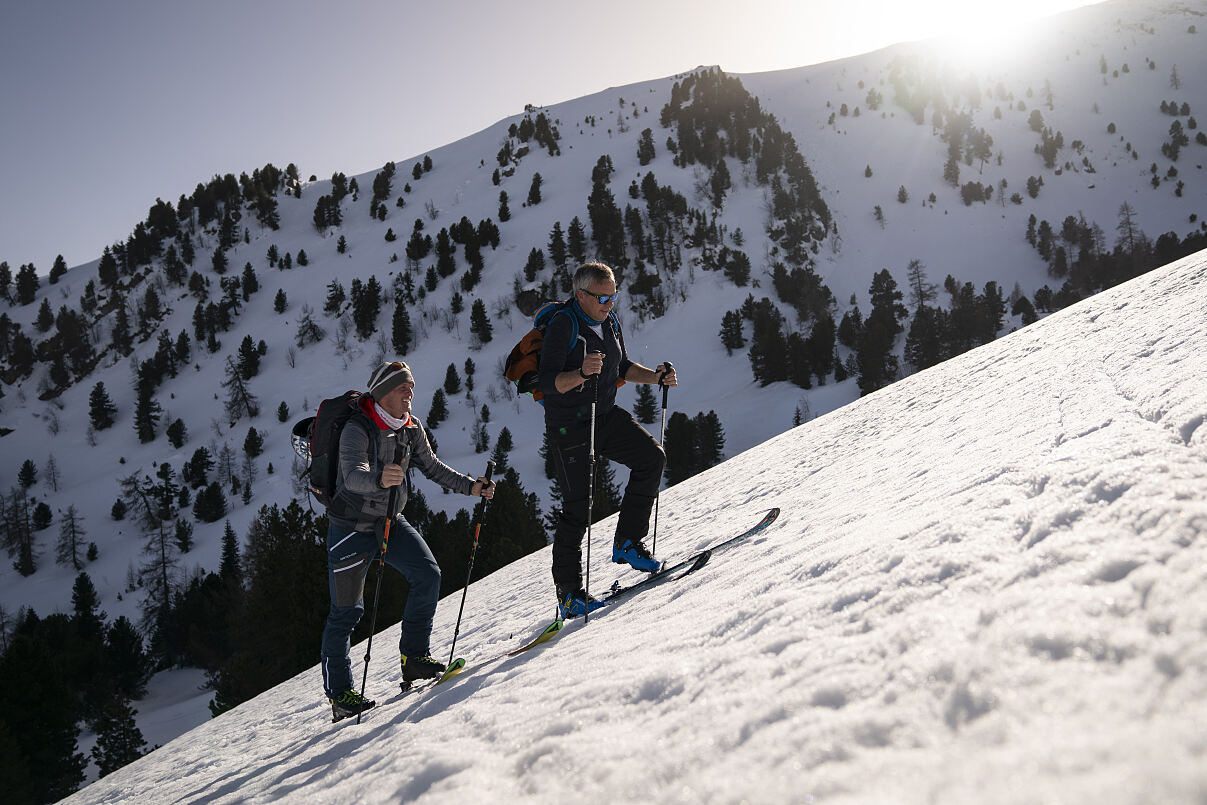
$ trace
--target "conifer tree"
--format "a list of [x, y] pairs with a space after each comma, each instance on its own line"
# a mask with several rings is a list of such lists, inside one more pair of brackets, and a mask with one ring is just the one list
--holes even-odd
[[197, 494], [194, 505], [194, 514], [197, 520], [204, 523], [216, 522], [224, 517], [228, 509], [226, 499], [221, 486], [218, 482], [214, 481]]
[[734, 350], [745, 346], [745, 340], [741, 316], [738, 311], [728, 311], [723, 315], [721, 329], [719, 335], [728, 355], [732, 355]]
[[39, 333], [46, 333], [54, 325], [54, 315], [49, 302], [49, 298], [44, 298], [35, 319], [35, 327]]
[[362, 292], [353, 296], [352, 305], [352, 314], [358, 337], [363, 341], [371, 337], [376, 327], [376, 320], [380, 312], [382, 289], [375, 275], [371, 275], [365, 284]]
[[106, 669], [117, 692], [124, 697], [137, 699], [145, 695], [147, 683], [154, 667], [145, 651], [143, 640], [134, 624], [124, 616], [120, 616], [109, 626], [106, 637]]
[[548, 246], [550, 258], [557, 268], [565, 268], [568, 254], [566, 245], [561, 226], [560, 221], [556, 221], [551, 231]]
[[593, 188], [587, 203], [593, 239], [600, 258], [615, 268], [627, 266], [627, 259], [625, 255], [623, 215], [617, 206], [613, 195], [607, 184], [612, 169], [610, 157], [605, 156], [600, 158], [593, 173]]
[[169, 424], [166, 430], [166, 435], [170, 444], [178, 450], [184, 444], [187, 438], [187, 429], [182, 419], [178, 418]]
[[723, 427], [715, 411], [711, 410], [707, 414], [701, 413], [696, 416], [696, 464], [697, 472], [701, 472], [722, 462], [724, 458], [725, 435]]
[[190, 552], [193, 545], [193, 536], [194, 530], [193, 525], [188, 521], [179, 517], [175, 519], [173, 539], [177, 548], [182, 554]]
[[937, 295], [937, 286], [927, 281], [924, 264], [919, 259], [912, 259], [909, 263], [906, 270], [910, 304], [915, 309], [932, 301]]
[[313, 311], [308, 304], [304, 304], [295, 337], [295, 342], [299, 348], [304, 348], [310, 344], [321, 342], [327, 332], [314, 320]]
[[450, 363], [446, 371], [446, 375], [443, 386], [444, 391], [450, 396], [459, 393], [461, 389], [461, 379], [454, 364]]
[[87, 533], [83, 525], [83, 520], [73, 504], [68, 507], [61, 520], [59, 539], [56, 546], [56, 561], [60, 564], [65, 565], [69, 564], [77, 571], [83, 567], [82, 556], [86, 547], [83, 540]]
[[244, 416], [255, 418], [259, 412], [259, 401], [248, 387], [236, 363], [232, 358], [228, 357], [226, 363], [226, 378], [222, 384], [228, 393], [225, 403], [225, 411], [228, 419], [232, 424]]
[[36, 572], [36, 562], [34, 556], [34, 529], [31, 516], [30, 500], [24, 489], [13, 488], [7, 500], [0, 498], [0, 536], [4, 545], [11, 555], [15, 553], [17, 558], [14, 567], [22, 576], [29, 576]]
[[254, 270], [250, 262], [245, 264], [240, 283], [244, 301], [248, 301], [251, 295], [259, 290], [259, 282]]
[[755, 379], [762, 385], [788, 379], [788, 361], [786, 340], [782, 330], [783, 317], [768, 299], [755, 306], [753, 321], [753, 331], [748, 355]]
[[570, 257], [576, 262], [580, 264], [586, 261], [586, 236], [584, 226], [576, 215], [571, 221], [567, 234], [567, 246]]
[[244, 452], [248, 456], [254, 458], [263, 453], [264, 443], [263, 435], [254, 427], [250, 427], [243, 445]]
[[237, 352], [238, 368], [242, 379], [249, 380], [259, 374], [260, 355], [250, 335], [246, 335], [243, 339]]
[[[314, 636], [322, 631], [329, 597], [325, 575], [326, 547], [315, 516], [292, 501], [283, 509], [277, 506], [261, 508], [248, 530], [243, 565], [247, 591], [240, 606], [243, 611], [255, 613], [255, 618], [239, 618], [230, 635], [232, 656], [210, 675], [215, 695], [209, 709], [216, 715], [291, 677], [313, 664]], [[400, 586], [384, 586], [383, 601]]]
[[541, 174], [537, 171], [533, 176], [527, 198], [527, 205], [532, 206], [539, 204], [541, 200], [541, 191], [542, 179]]
[[483, 541], [479, 546], [481, 570], [476, 560], [474, 568], [475, 580], [542, 548], [547, 544], [546, 532], [541, 517], [538, 495], [526, 493], [516, 468], [496, 465], [496, 473], [501, 475], [495, 494], [483, 517], [483, 531], [496, 535], [494, 539]]
[[141, 443], [148, 443], [154, 441], [157, 429], [162, 413], [162, 408], [154, 398], [154, 389], [148, 384], [139, 383], [133, 423], [136, 432]]
[[544, 269], [545, 266], [544, 255], [542, 251], [534, 247], [530, 252], [526, 263], [523, 269], [525, 280], [532, 283]]
[[637, 388], [637, 397], [634, 407], [633, 412], [637, 420], [644, 424], [652, 424], [656, 420], [657, 404], [654, 392], [649, 384], [639, 384]]
[[448, 277], [454, 274], [456, 270], [456, 263], [453, 245], [447, 228], [442, 228], [437, 235], [436, 246], [436, 272], [441, 278]]
[[17, 475], [18, 481], [22, 489], [27, 490], [37, 482], [38, 472], [36, 465], [31, 459], [25, 459], [20, 466]]
[[404, 300], [396, 298], [394, 312], [392, 318], [392, 346], [396, 354], [404, 358], [410, 350], [413, 336], [408, 307]]
[[17, 272], [15, 285], [16, 303], [21, 306], [27, 305], [33, 302], [40, 284], [34, 264], [30, 263], [21, 266]]
[[448, 416], [448, 412], [444, 389], [438, 387], [434, 393], [428, 412], [426, 420], [427, 426], [433, 429], [437, 428], [439, 424], [446, 420]]
[[49, 274], [48, 280], [49, 284], [57, 284], [58, 280], [66, 273], [68, 269], [63, 255], [59, 254], [55, 259]]
[[131, 331], [127, 312], [124, 304], [119, 304], [116, 310], [114, 323], [111, 336], [114, 349], [122, 356], [129, 355], [133, 347], [133, 337]]
[[496, 464], [496, 472], [505, 473], [509, 466], [509, 453], [514, 447], [514, 439], [509, 429], [505, 425], [501, 430], [496, 439], [495, 447], [490, 460]]
[[479, 343], [483, 344], [488, 343], [492, 340], [492, 332], [493, 328], [486, 312], [485, 306], [481, 299], [475, 299], [471, 309], [471, 333], [477, 337]]
[[874, 275], [869, 292], [872, 298], [872, 311], [864, 325], [862, 337], [856, 351], [860, 375], [859, 386], [862, 394], [866, 395], [894, 381], [898, 374], [897, 358], [892, 352], [896, 337], [902, 330], [897, 318], [906, 315], [906, 310], [901, 301], [903, 297], [889, 271], [885, 269]]
[[34, 508], [32, 519], [32, 523], [34, 531], [43, 531], [51, 525], [53, 518], [53, 514], [48, 505], [45, 501], [39, 501]]
[[136, 712], [127, 699], [119, 697], [103, 708], [95, 725], [97, 740], [91, 751], [92, 757], [98, 768], [100, 778], [140, 758], [146, 751], [146, 742], [135, 721]]
[[944, 345], [947, 340], [945, 332], [947, 316], [943, 310], [926, 305], [921, 305], [916, 309], [907, 334], [904, 351], [905, 361], [917, 372], [939, 363], [944, 357]]
[[648, 165], [656, 156], [656, 151], [653, 139], [652, 128], [646, 128], [641, 133], [637, 151], [640, 166]]
[[[156, 487], [149, 477], [140, 477], [136, 472], [119, 480], [123, 500], [145, 538], [143, 553], [146, 558], [139, 570], [145, 592], [142, 608], [144, 626], [154, 633], [160, 632], [170, 613], [178, 564], [178, 549], [175, 542], [171, 510], [165, 510], [158, 497]], [[171, 660], [160, 652], [160, 660]]]
[[57, 462], [53, 454], [47, 457], [48, 458], [43, 470], [45, 479], [47, 484], [54, 493], [58, 493], [61, 476], [59, 472]]
[[229, 265], [229, 261], [223, 248], [219, 247], [213, 253], [211, 260], [211, 267], [214, 273], [220, 275], [224, 275], [228, 269]]
[[222, 548], [219, 572], [220, 577], [229, 585], [236, 587], [242, 587], [243, 577], [240, 561], [238, 540], [234, 530], [229, 520], [227, 520], [224, 527], [224, 532], [222, 540]]
[[[76, 702], [65, 678], [65, 671], [51, 647], [33, 628], [18, 629], [0, 660], [0, 676], [6, 683], [0, 687], [0, 710], [5, 716], [0, 723], [0, 744], [7, 732], [9, 738], [5, 749], [17, 752], [17, 765], [31, 769], [27, 782], [32, 802], [55, 802], [75, 791], [83, 781], [86, 758], [78, 752], [79, 716]], [[5, 797], [12, 797], [15, 793], [5, 777]], [[20, 725], [19, 735], [13, 735], [8, 725]]]

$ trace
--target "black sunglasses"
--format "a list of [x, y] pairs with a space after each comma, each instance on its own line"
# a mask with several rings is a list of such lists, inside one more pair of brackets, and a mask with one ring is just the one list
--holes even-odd
[[587, 297], [596, 300], [601, 306], [617, 299], [619, 295], [619, 290], [610, 295], [599, 295], [591, 293], [589, 291], [581, 290]]

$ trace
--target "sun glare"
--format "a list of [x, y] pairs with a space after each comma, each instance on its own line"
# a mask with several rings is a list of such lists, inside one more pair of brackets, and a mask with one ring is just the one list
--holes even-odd
[[939, 0], [926, 7], [934, 23], [934, 42], [937, 47], [936, 55], [947, 58], [954, 66], [980, 65], [1025, 57], [1037, 34], [1052, 25], [1051, 16], [1102, 0], [1014, 0], [1004, 3], [975, 0]]
[[992, 10], [973, 4], [970, 9], [978, 13], [963, 15], [958, 26], [952, 26], [934, 40], [938, 55], [958, 65], [984, 64], [1019, 55], [1025, 48], [1027, 39], [1027, 19], [1016, 18], [1012, 20], [1003, 19], [1003, 13], [1000, 7]]

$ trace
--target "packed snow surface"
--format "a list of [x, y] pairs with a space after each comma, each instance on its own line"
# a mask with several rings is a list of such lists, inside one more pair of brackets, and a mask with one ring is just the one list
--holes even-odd
[[[690, 580], [665, 583], [569, 625], [556, 641], [522, 656], [491, 660], [537, 633], [554, 613], [546, 549], [471, 586], [457, 647], [472, 666], [451, 684], [398, 698], [397, 624], [376, 637], [367, 693], [380, 702], [360, 723], [331, 724], [317, 666], [75, 794], [73, 802], [438, 802], [478, 800], [704, 802], [1203, 802], [1207, 790], [1207, 255], [1199, 252], [757, 446], [663, 494], [656, 551], [666, 557], [682, 556], [744, 530], [773, 506], [783, 511], [771, 528], [720, 553]], [[593, 527], [592, 588], [634, 575], [608, 563], [610, 519]], [[433, 640], [447, 652], [459, 603], [452, 596], [441, 604]], [[352, 648], [357, 673], [365, 651]]]

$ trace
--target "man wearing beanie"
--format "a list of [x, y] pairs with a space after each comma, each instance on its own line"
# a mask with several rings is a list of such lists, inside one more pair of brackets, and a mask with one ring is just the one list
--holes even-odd
[[[330, 523], [327, 538], [329, 584], [331, 604], [322, 639], [322, 668], [324, 687], [337, 719], [362, 712], [375, 705], [354, 689], [349, 654], [351, 633], [364, 614], [363, 593], [368, 570], [384, 549], [384, 562], [402, 574], [410, 584], [404, 612], [399, 646], [404, 681], [440, 676], [446, 667], [431, 657], [429, 641], [440, 588], [440, 568], [420, 534], [400, 513], [407, 501], [406, 472], [413, 465], [435, 483], [462, 494], [493, 498], [495, 488], [484, 477], [476, 480], [447, 466], [435, 456], [421, 422], [410, 414], [415, 384], [409, 365], [397, 360], [379, 365], [369, 377], [368, 393], [360, 397], [357, 410], [348, 420], [339, 436], [336, 493], [328, 509]], [[392, 517], [387, 546], [382, 544], [384, 523]], [[394, 509], [387, 512], [391, 489], [398, 487]]]

